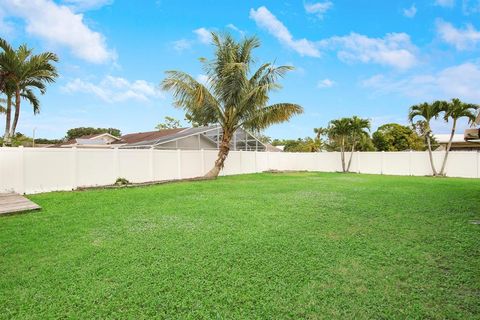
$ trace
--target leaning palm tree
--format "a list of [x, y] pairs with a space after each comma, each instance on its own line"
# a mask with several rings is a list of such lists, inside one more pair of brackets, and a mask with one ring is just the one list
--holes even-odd
[[351, 164], [356, 145], [363, 138], [369, 135], [370, 126], [370, 122], [368, 119], [364, 119], [354, 116], [350, 120], [350, 130], [351, 152], [350, 156], [346, 170], [348, 172], [350, 169]]
[[240, 43], [236, 41], [228, 34], [220, 35], [212, 32], [212, 40], [215, 47], [215, 54], [212, 60], [201, 59], [204, 71], [208, 77], [208, 81], [204, 84], [200, 83], [187, 73], [176, 71], [167, 71], [167, 76], [161, 84], [163, 89], [172, 91], [175, 106], [182, 108], [188, 113], [198, 118], [200, 123], [218, 123], [223, 131], [217, 159], [213, 167], [205, 176], [213, 178], [217, 177], [223, 167], [230, 150], [230, 145], [234, 132], [241, 127], [254, 131], [262, 130], [273, 124], [288, 121], [292, 116], [302, 113], [303, 109], [299, 105], [288, 103], [279, 103], [268, 106], [269, 94], [272, 90], [279, 89], [278, 78], [282, 77], [293, 68], [289, 66], [275, 66], [269, 62], [261, 65], [259, 69], [252, 73], [251, 69], [253, 62], [252, 51], [260, 46], [260, 41], [255, 37], [244, 38]]
[[437, 172], [434, 164], [432, 150], [431, 141], [431, 137], [432, 131], [430, 126], [430, 122], [434, 119], [437, 119], [442, 110], [442, 101], [437, 101], [430, 104], [425, 102], [421, 104], [415, 105], [411, 107], [408, 116], [408, 120], [413, 124], [415, 118], [419, 117], [424, 119], [420, 121], [422, 121], [423, 133], [427, 142], [427, 146], [429, 154], [429, 157], [433, 175], [436, 176]]
[[[54, 54], [49, 52], [33, 55], [33, 51], [24, 45], [15, 50], [4, 40], [0, 38], [0, 48], [4, 51], [0, 53], [0, 70], [4, 75], [4, 91], [7, 96], [7, 111], [4, 141], [8, 144], [15, 133], [19, 119], [22, 99], [29, 101], [33, 108], [34, 114], [39, 113], [39, 101], [32, 89], [37, 89], [43, 95], [46, 90], [46, 84], [54, 82], [58, 75], [55, 67], [52, 62], [57, 62], [59, 58]], [[12, 124], [11, 122], [11, 107], [13, 103], [15, 110]]]
[[447, 145], [446, 150], [441, 169], [438, 175], [445, 175], [445, 170], [450, 149], [455, 132], [458, 119], [465, 117], [468, 119], [469, 123], [473, 123], [476, 118], [476, 112], [480, 107], [479, 105], [475, 104], [464, 103], [459, 98], [455, 98], [448, 102], [438, 102], [444, 112], [444, 119], [447, 123], [451, 118], [453, 123], [450, 136], [449, 141]]

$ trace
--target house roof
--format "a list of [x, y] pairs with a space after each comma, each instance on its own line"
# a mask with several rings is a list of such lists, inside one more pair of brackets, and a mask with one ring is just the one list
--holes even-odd
[[141, 135], [135, 136], [135, 139], [133, 139], [122, 137], [123, 143], [127, 142], [126, 143], [126, 147], [141, 147], [152, 146], [157, 145], [176, 140], [201, 133], [209, 131], [215, 130], [219, 127], [213, 126], [210, 127], [206, 126], [200, 127], [185, 128], [173, 129], [167, 129], [156, 131], [143, 133], [146, 135]]
[[111, 137], [118, 141], [121, 139], [108, 133], [96, 133], [98, 134], [94, 134], [84, 135], [74, 139], [71, 139], [65, 142], [58, 144], [54, 145], [54, 147], [64, 146], [73, 145], [83, 140], [83, 141], [88, 140], [95, 140], [95, 138], [98, 138], [106, 135]]
[[[434, 138], [441, 144], [445, 144], [449, 142], [450, 136], [450, 134], [433, 134]], [[458, 143], [465, 142], [463, 134], [454, 134], [454, 136], [452, 140], [452, 143]]]
[[175, 135], [187, 129], [188, 128], [176, 128], [174, 129], [168, 129], [152, 131], [147, 132], [143, 132], [128, 134], [122, 136], [120, 141], [115, 142], [112, 144], [136, 144], [149, 141], [155, 141], [167, 137]]

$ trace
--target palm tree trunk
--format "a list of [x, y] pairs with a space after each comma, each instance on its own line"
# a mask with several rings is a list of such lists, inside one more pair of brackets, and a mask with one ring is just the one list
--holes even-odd
[[14, 117], [13, 124], [11, 128], [10, 135], [12, 137], [15, 135], [16, 129], [18, 123], [20, 112], [20, 107], [21, 101], [20, 92], [18, 89], [15, 94], [15, 112]]
[[437, 174], [434, 163], [433, 158], [433, 156], [431, 146], [430, 135], [429, 137], [430, 131], [428, 131], [426, 136], [427, 144], [429, 155], [430, 162], [432, 170], [434, 176], [437, 176]]
[[354, 152], [355, 143], [353, 140], [352, 145], [352, 146], [350, 158], [348, 163], [347, 170], [345, 171], [349, 172], [351, 165], [352, 160]]
[[345, 159], [345, 149], [344, 144], [345, 146], [345, 140], [343, 136], [342, 138], [340, 152], [341, 150], [341, 152], [342, 171], [345, 172], [346, 172]]
[[229, 153], [230, 149], [230, 142], [232, 138], [232, 133], [223, 129], [222, 140], [219, 147], [218, 157], [213, 168], [203, 177], [209, 178], [213, 178], [213, 179], [217, 178], [220, 172], [223, 168], [224, 167], [224, 163]]
[[451, 133], [449, 141], [447, 145], [447, 146], [443, 162], [439, 175], [442, 176], [446, 174], [445, 171], [447, 161], [453, 138], [455, 133], [456, 127], [456, 119], [453, 119], [453, 124]]
[[5, 131], [3, 139], [3, 146], [10, 146], [11, 144], [10, 130], [11, 118], [11, 104], [12, 106], [11, 96], [9, 95], [7, 95], [7, 101], [6, 116]]

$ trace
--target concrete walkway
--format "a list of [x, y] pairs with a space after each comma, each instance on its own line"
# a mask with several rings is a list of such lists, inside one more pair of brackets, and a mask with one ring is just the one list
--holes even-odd
[[28, 211], [33, 210], [38, 210], [42, 208], [36, 204], [25, 197], [21, 195], [14, 193], [0, 193], [0, 215], [18, 212]]

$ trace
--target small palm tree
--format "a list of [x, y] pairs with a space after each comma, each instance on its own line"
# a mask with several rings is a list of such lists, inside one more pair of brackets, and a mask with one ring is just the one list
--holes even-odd
[[281, 103], [268, 105], [269, 94], [272, 90], [279, 89], [278, 78], [282, 77], [293, 68], [289, 66], [275, 66], [270, 63], [262, 64], [259, 69], [252, 73], [250, 72], [253, 62], [252, 51], [260, 46], [259, 40], [255, 37], [244, 38], [241, 42], [235, 41], [229, 34], [221, 35], [212, 32], [212, 40], [215, 47], [214, 60], [201, 59], [204, 71], [209, 76], [206, 84], [200, 83], [187, 73], [176, 71], [167, 71], [167, 76], [162, 83], [162, 88], [173, 93], [176, 106], [185, 110], [188, 114], [194, 115], [198, 123], [218, 123], [222, 129], [222, 136], [217, 159], [213, 168], [207, 173], [205, 177], [217, 177], [222, 168], [230, 150], [230, 143], [235, 131], [241, 127], [257, 132], [264, 129], [273, 124], [288, 121], [292, 116], [302, 113], [303, 109], [299, 105], [288, 103]]
[[[342, 118], [330, 121], [329, 126], [325, 129], [319, 129], [314, 132], [321, 135], [326, 134], [330, 140], [334, 142], [334, 145], [337, 145], [340, 150], [341, 155], [342, 171], [347, 173], [350, 169], [352, 160], [357, 144], [369, 136], [370, 122], [368, 119], [364, 119], [354, 116], [351, 118]], [[351, 149], [350, 157], [347, 164], [345, 154], [349, 146]]]
[[480, 107], [479, 105], [475, 104], [464, 103], [459, 98], [455, 98], [448, 102], [443, 101], [438, 103], [440, 107], [444, 113], [444, 119], [447, 123], [450, 118], [453, 122], [449, 141], [447, 145], [446, 150], [441, 169], [438, 175], [445, 175], [445, 170], [449, 153], [454, 135], [456, 130], [457, 121], [461, 118], [466, 117], [470, 124], [474, 122], [476, 118], [476, 112]]
[[[4, 50], [0, 54], [0, 71], [2, 75], [3, 92], [7, 95], [6, 121], [4, 141], [8, 144], [15, 133], [19, 119], [22, 99], [27, 100], [33, 106], [34, 115], [40, 111], [39, 105], [39, 101], [32, 89], [37, 89], [43, 95], [46, 91], [46, 84], [54, 82], [58, 75], [55, 66], [51, 63], [59, 61], [57, 57], [54, 53], [47, 52], [36, 55], [31, 54], [34, 52], [25, 45], [22, 45], [15, 51], [5, 40], [0, 38], [0, 49]], [[14, 101], [15, 112], [12, 124], [11, 122], [11, 107]]]
[[340, 118], [342, 119], [331, 120], [327, 129], [329, 139], [335, 141], [338, 146], [340, 150], [341, 156], [342, 171], [346, 173], [345, 152], [346, 148], [350, 134], [350, 118]]
[[422, 123], [423, 123], [424, 135], [426, 139], [430, 162], [432, 170], [433, 175], [436, 176], [437, 174], [434, 163], [433, 159], [431, 141], [431, 130], [430, 123], [433, 119], [437, 119], [442, 110], [442, 102], [438, 101], [430, 104], [425, 102], [425, 103], [420, 104], [412, 106], [410, 109], [408, 117], [409, 121], [413, 124], [415, 118], [419, 117], [423, 118]]
[[370, 125], [370, 121], [368, 119], [364, 119], [354, 116], [350, 120], [350, 127], [351, 149], [351, 153], [349, 161], [347, 167], [346, 171], [349, 172], [351, 164], [356, 145], [360, 140], [366, 136], [369, 136]]

